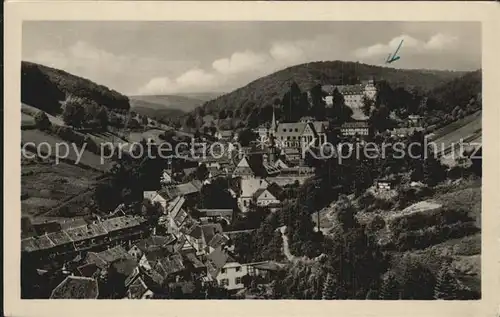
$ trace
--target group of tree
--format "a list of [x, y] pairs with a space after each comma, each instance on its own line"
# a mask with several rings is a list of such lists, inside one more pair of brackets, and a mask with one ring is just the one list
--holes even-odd
[[61, 70], [34, 63], [23, 61], [21, 65], [21, 101], [36, 107], [51, 114], [59, 114], [62, 110], [59, 102], [64, 100], [65, 96], [72, 95], [82, 98], [91, 100], [97, 104], [101, 105], [109, 110], [126, 113], [130, 108], [128, 97], [106, 87], [95, 83], [89, 80], [73, 75]]
[[108, 113], [105, 107], [98, 105], [95, 101], [71, 95], [68, 95], [63, 104], [62, 118], [66, 124], [76, 128], [86, 127], [103, 129], [104, 130], [108, 127], [109, 123]]

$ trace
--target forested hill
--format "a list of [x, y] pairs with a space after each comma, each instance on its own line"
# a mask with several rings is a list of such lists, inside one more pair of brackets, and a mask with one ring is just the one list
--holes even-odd
[[464, 74], [463, 72], [424, 70], [406, 70], [375, 66], [353, 62], [333, 61], [324, 61], [303, 64], [290, 67], [258, 79], [241, 88], [205, 103], [203, 109], [205, 114], [215, 113], [222, 109], [240, 110], [246, 107], [257, 107], [261, 108], [272, 104], [275, 98], [281, 99], [288, 90], [293, 82], [297, 83], [302, 91], [307, 91], [317, 84], [331, 84], [336, 85], [357, 83], [361, 80], [372, 78], [387, 81], [393, 88], [402, 87], [408, 89], [413, 88], [423, 91], [427, 91], [458, 77]]
[[67, 96], [70, 95], [89, 99], [100, 105], [117, 112], [126, 111], [130, 109], [129, 99], [128, 97], [106, 87], [95, 83], [90, 80], [77, 76], [71, 74], [61, 70], [30, 62], [22, 61], [21, 66], [21, 102], [36, 107], [49, 113], [56, 114], [60, 112], [60, 101], [64, 101]]

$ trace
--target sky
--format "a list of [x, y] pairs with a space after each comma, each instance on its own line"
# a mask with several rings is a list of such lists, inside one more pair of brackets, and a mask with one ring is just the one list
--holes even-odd
[[[23, 24], [22, 59], [61, 69], [73, 74], [84, 77], [127, 95], [144, 94], [179, 94], [201, 92], [228, 92], [243, 86], [258, 78], [287, 67], [313, 61], [344, 60], [397, 68], [416, 68], [466, 71], [481, 68], [481, 24], [474, 22], [301, 22], [295, 21], [273, 22], [197, 22], [171, 21], [167, 22], [111, 21], [30, 21]], [[388, 55], [394, 52], [402, 39], [403, 43], [398, 53], [400, 59], [389, 65], [385, 64]]]

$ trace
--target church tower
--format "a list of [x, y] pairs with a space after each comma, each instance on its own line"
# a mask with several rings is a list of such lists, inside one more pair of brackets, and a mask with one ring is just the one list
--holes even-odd
[[272, 119], [269, 134], [274, 136], [274, 135], [277, 130], [277, 124], [275, 116], [275, 107], [273, 104], [273, 108]]

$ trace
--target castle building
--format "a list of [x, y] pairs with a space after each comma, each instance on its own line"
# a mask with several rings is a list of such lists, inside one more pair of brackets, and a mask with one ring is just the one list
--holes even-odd
[[326, 85], [322, 86], [322, 90], [328, 95], [325, 98], [326, 106], [333, 106], [333, 93], [336, 88], [342, 94], [344, 98], [345, 104], [353, 110], [353, 119], [358, 120], [366, 120], [367, 118], [363, 113], [361, 109], [363, 105], [363, 98], [365, 97], [374, 100], [376, 96], [377, 91], [373, 80], [363, 81], [359, 84], [351, 85], [340, 85], [336, 86], [332, 85]]

